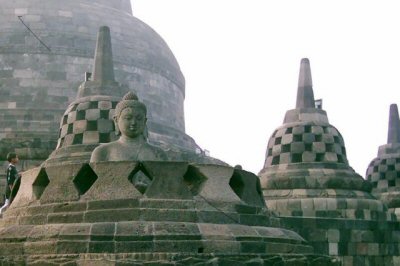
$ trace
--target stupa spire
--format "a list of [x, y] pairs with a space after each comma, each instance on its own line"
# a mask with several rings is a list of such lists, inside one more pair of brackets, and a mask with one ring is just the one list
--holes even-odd
[[106, 26], [102, 26], [99, 30], [97, 38], [97, 41], [95, 53], [95, 58], [93, 70], [93, 81], [102, 83], [109, 81], [115, 81], [114, 72], [113, 59], [111, 41], [110, 29]]
[[298, 89], [296, 105], [296, 109], [303, 108], [315, 108], [314, 97], [312, 85], [311, 71], [310, 67], [310, 63], [308, 58], [303, 58], [301, 61], [298, 85]]
[[387, 143], [389, 144], [394, 143], [399, 143], [400, 141], [400, 123], [398, 109], [397, 104], [391, 104], [390, 107], [389, 121], [388, 134], [388, 139]]

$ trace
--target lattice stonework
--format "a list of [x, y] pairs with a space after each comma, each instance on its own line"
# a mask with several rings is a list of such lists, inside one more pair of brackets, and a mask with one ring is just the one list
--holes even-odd
[[372, 161], [369, 166], [367, 170], [367, 179], [372, 183], [374, 188], [376, 188], [382, 192], [386, 192], [390, 188], [400, 187], [400, 154], [396, 154], [391, 158], [377, 158]]
[[115, 137], [113, 120], [114, 110], [117, 102], [105, 101], [88, 101], [86, 102], [74, 103], [69, 106], [62, 119], [60, 127], [59, 139], [57, 149], [66, 146], [80, 144], [87, 144], [106, 143], [112, 141]]
[[325, 126], [313, 125], [300, 125], [283, 127], [275, 130], [268, 144], [266, 159], [266, 165], [273, 165], [293, 163], [312, 162], [341, 163], [348, 163], [346, 155], [346, 151], [343, 139], [339, 131], [334, 127], [329, 125]]

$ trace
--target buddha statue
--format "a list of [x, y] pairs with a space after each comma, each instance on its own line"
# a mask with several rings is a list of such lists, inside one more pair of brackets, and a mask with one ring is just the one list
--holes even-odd
[[115, 128], [115, 133], [120, 136], [118, 140], [108, 143], [102, 144], [93, 150], [91, 157], [90, 162], [119, 161], [154, 161], [167, 160], [166, 153], [161, 149], [151, 145], [147, 141], [145, 133], [147, 118], [147, 108], [143, 103], [139, 101], [137, 95], [132, 92], [128, 92], [116, 106], [114, 118]]

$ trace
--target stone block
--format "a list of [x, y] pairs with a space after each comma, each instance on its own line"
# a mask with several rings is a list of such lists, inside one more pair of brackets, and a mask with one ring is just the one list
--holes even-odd
[[337, 204], [337, 199], [335, 198], [330, 198], [328, 199], [327, 200], [327, 209], [330, 210], [336, 210], [338, 209]]
[[302, 153], [302, 162], [315, 162], [316, 158], [316, 153], [314, 152], [306, 151]]
[[199, 229], [204, 239], [232, 240], [235, 238], [234, 237], [230, 231], [229, 227], [228, 225], [220, 224], [215, 224], [202, 223], [198, 224]]
[[293, 138], [293, 134], [286, 134], [282, 136], [281, 144], [289, 144], [293, 142], [294, 141]]
[[115, 252], [118, 253], [135, 253], [146, 252], [146, 253], [150, 252], [154, 252], [154, 245], [153, 241], [126, 241], [122, 242], [116, 242], [115, 245]]
[[240, 243], [233, 241], [215, 241], [207, 239], [203, 241], [204, 249], [203, 253], [211, 253], [215, 252], [216, 253], [239, 253], [240, 251]]
[[118, 241], [125, 241], [123, 242], [132, 241], [149, 241], [153, 240], [153, 231], [154, 231], [152, 222], [138, 221], [134, 221], [136, 222], [120, 222], [116, 223], [116, 227], [115, 240]]
[[329, 162], [337, 162], [338, 160], [337, 154], [332, 152], [326, 152], [324, 155], [324, 161]]
[[33, 71], [30, 69], [14, 69], [13, 76], [14, 78], [31, 79], [33, 78]]
[[89, 200], [105, 200], [126, 199], [130, 199], [139, 198], [143, 196], [134, 186], [129, 180], [130, 176], [138, 165], [136, 162], [111, 162], [113, 163], [105, 162], [98, 163], [91, 163], [90, 165], [98, 177], [96, 181], [83, 197], [84, 199]]
[[113, 121], [106, 119], [101, 119], [97, 121], [98, 125], [98, 129], [99, 133], [108, 133], [114, 131], [114, 126]]
[[41, 241], [46, 240], [56, 240], [63, 226], [64, 225], [58, 224], [54, 224], [50, 225], [38, 225], [34, 227], [33, 228], [29, 234], [26, 242], [33, 242], [41, 240]]
[[76, 213], [70, 212], [66, 213], [59, 213], [49, 214], [47, 218], [47, 221], [50, 223], [79, 223], [83, 222], [83, 212], [78, 212]]
[[291, 153], [296, 153], [300, 154], [304, 152], [305, 150], [305, 144], [302, 142], [294, 142], [290, 144], [290, 149]]
[[66, 72], [58, 71], [48, 71], [46, 74], [47, 79], [53, 81], [67, 80], [66, 79]]
[[86, 112], [86, 120], [91, 121], [95, 121], [99, 119], [100, 119], [100, 110], [98, 109], [88, 109]]
[[267, 243], [262, 242], [258, 241], [245, 241], [240, 243], [240, 248], [242, 253], [265, 253], [266, 251], [266, 247]]
[[99, 109], [102, 110], [108, 110], [112, 109], [112, 102], [110, 101], [99, 101], [98, 106]]
[[84, 164], [75, 164], [68, 167], [62, 166], [58, 166], [48, 167], [45, 169], [50, 182], [44, 191], [40, 199], [41, 203], [47, 203], [67, 201], [74, 201], [79, 199], [79, 193], [72, 180], [78, 175], [79, 171], [83, 168]]
[[303, 142], [307, 144], [311, 144], [311, 143], [315, 142], [315, 135], [311, 133], [304, 133], [302, 136], [302, 138]]
[[331, 243], [338, 243], [340, 240], [340, 231], [337, 229], [328, 229], [327, 232], [327, 241]]
[[[22, 174], [21, 183], [17, 194], [13, 202], [13, 206], [18, 207], [27, 206], [31, 202], [35, 200], [39, 199], [43, 191], [41, 185], [39, 189], [39, 183], [43, 183], [44, 188], [46, 186], [45, 182], [41, 182], [41, 180], [47, 178], [47, 175], [43, 169], [39, 167], [23, 172]], [[37, 186], [35, 186], [34, 187], [35, 181]], [[34, 192], [35, 187], [37, 188]]]
[[87, 120], [78, 120], [73, 123], [73, 134], [77, 134], [84, 133], [86, 131], [87, 127]]
[[303, 200], [299, 199], [289, 199], [288, 202], [288, 210], [300, 210], [301, 208], [301, 201]]
[[24, 243], [0, 243], [0, 256], [1, 256], [20, 255], [24, 253]]
[[91, 228], [90, 237], [91, 241], [110, 241], [114, 240], [115, 229], [116, 229], [115, 223], [94, 223]]
[[254, 215], [246, 214], [242, 214], [239, 216], [240, 222], [241, 224], [245, 224], [251, 226], [268, 226], [269, 224], [269, 220], [267, 216], [265, 215]]
[[30, 242], [25, 242], [24, 247], [24, 254], [34, 255], [45, 254], [56, 254], [57, 252], [57, 241], [53, 240], [54, 241], [50, 241]]
[[82, 143], [85, 144], [95, 144], [100, 143], [100, 136], [98, 132], [94, 131], [85, 131], [83, 134], [83, 138]]
[[56, 213], [59, 212], [81, 212], [86, 210], [87, 208], [87, 203], [85, 202], [69, 202], [67, 203], [54, 205], [53, 209], [52, 211]]
[[154, 243], [154, 251], [157, 252], [179, 252], [187, 253], [185, 252], [193, 253], [197, 253], [199, 250], [203, 248], [203, 242], [199, 240], [197, 242], [196, 240], [186, 241], [178, 240], [180, 241], [165, 241], [155, 240]]
[[305, 126], [295, 126], [294, 128], [293, 126], [292, 133], [293, 134], [299, 134], [297, 135], [303, 134], [305, 130], [304, 127]]
[[136, 199], [117, 199], [113, 200], [105, 200], [89, 201], [88, 204], [88, 210], [98, 210], [109, 209], [130, 208], [135, 208], [139, 207], [139, 201]]
[[303, 212], [306, 211], [310, 211], [315, 209], [314, 206], [314, 202], [312, 198], [308, 199], [301, 199], [301, 208]]
[[279, 163], [282, 164], [287, 164], [291, 162], [291, 154], [289, 153], [284, 153], [280, 155], [279, 158]]
[[72, 16], [73, 18], [73, 13], [71, 11], [63, 10], [59, 10], [58, 12], [58, 16], [71, 18]]
[[76, 254], [87, 253], [88, 251], [88, 246], [89, 246], [88, 242], [84, 241], [58, 241], [57, 244], [57, 253], [60, 254]]
[[325, 143], [321, 142], [316, 142], [312, 143], [312, 151], [316, 153], [325, 153], [326, 151]]
[[185, 222], [196, 222], [197, 220], [197, 216], [195, 211], [193, 210], [186, 210], [164, 209], [141, 209], [140, 211], [140, 215], [141, 219], [151, 221], [173, 221], [180, 222], [178, 221]]
[[282, 145], [274, 145], [272, 148], [272, 156], [279, 156], [282, 152]]
[[113, 254], [115, 252], [116, 248], [116, 243], [113, 241], [91, 241], [89, 244], [89, 253], [109, 253]]
[[321, 126], [311, 126], [311, 132], [316, 135], [322, 135], [324, 132], [323, 127]]
[[236, 239], [249, 239], [247, 240], [259, 238], [261, 237], [256, 231], [253, 227], [249, 226], [245, 226], [238, 224], [232, 224], [229, 229], [230, 231]]
[[82, 241], [91, 239], [90, 238], [90, 233], [91, 225], [87, 224], [65, 224], [62, 228], [60, 233], [59, 234], [59, 239], [62, 240], [78, 240]]
[[201, 238], [200, 232], [196, 224], [192, 223], [187, 223], [179, 222], [175, 223], [165, 222], [155, 222], [153, 228], [154, 240], [200, 240]]
[[327, 208], [327, 199], [323, 198], [315, 198], [313, 199], [314, 203], [314, 206], [315, 210], [326, 210]]
[[197, 222], [206, 223], [211, 223], [228, 224], [233, 223], [231, 222], [238, 223], [239, 221], [239, 215], [236, 213], [217, 211], [197, 211], [197, 215], [198, 217]]
[[322, 137], [322, 142], [329, 144], [333, 144], [334, 143], [334, 139], [333, 135], [327, 134], [323, 134]]
[[76, 118], [77, 112], [75, 111], [71, 111], [73, 112], [68, 113], [67, 124], [72, 124], [75, 120], [76, 122]]
[[188, 168], [188, 164], [183, 162], [143, 162], [144, 167], [151, 177], [153, 181], [149, 186], [145, 192], [145, 196], [149, 198], [168, 199], [192, 199], [193, 197], [187, 185], [184, 181], [184, 176]]
[[276, 137], [281, 137], [285, 135], [286, 131], [286, 128], [280, 128], [282, 129], [278, 129], [276, 132], [275, 137], [278, 138]]
[[103, 210], [87, 211], [84, 215], [84, 221], [88, 223], [99, 222], [108, 222], [129, 221], [138, 220], [140, 216], [139, 214], [139, 210], [131, 209], [118, 209], [114, 210]]

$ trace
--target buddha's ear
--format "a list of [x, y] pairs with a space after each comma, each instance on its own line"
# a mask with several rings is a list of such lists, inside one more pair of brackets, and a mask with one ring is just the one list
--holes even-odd
[[[148, 128], [146, 124], [143, 131], [143, 135], [145, 139], [148, 139]], [[148, 119], [146, 118], [145, 118], [146, 120]]]
[[115, 115], [113, 118], [115, 131], [115, 135], [120, 136], [121, 134], [121, 133], [118, 126], [118, 119]]

